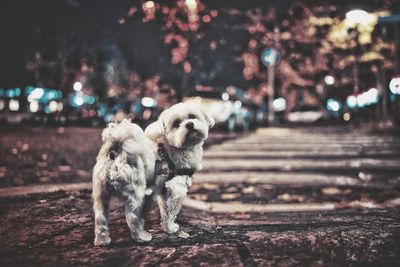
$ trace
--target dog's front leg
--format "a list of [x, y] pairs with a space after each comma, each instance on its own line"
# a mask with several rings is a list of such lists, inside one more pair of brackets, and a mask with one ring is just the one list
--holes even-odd
[[166, 192], [158, 197], [158, 202], [160, 210], [161, 218], [161, 223], [163, 230], [169, 234], [176, 233], [179, 229], [179, 225], [175, 221], [179, 213], [182, 206], [183, 201], [187, 194], [188, 188], [192, 182], [192, 178], [188, 176], [176, 176], [171, 180], [165, 183]]
[[93, 179], [93, 190], [92, 194], [94, 215], [95, 215], [95, 234], [94, 245], [99, 246], [105, 246], [109, 244], [111, 240], [109, 233], [108, 223], [109, 205], [109, 193], [107, 189], [105, 184], [97, 177], [96, 179]]

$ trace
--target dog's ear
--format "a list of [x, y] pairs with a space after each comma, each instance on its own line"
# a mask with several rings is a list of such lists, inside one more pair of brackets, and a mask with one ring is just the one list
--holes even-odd
[[158, 143], [160, 138], [162, 138], [164, 135], [165, 131], [163, 123], [160, 119], [152, 123], [146, 127], [145, 132], [146, 136], [153, 141]]
[[213, 117], [214, 116], [211, 116], [208, 112], [203, 109], [201, 109], [201, 111], [207, 122], [209, 126], [209, 128], [211, 128], [215, 125], [215, 121]]

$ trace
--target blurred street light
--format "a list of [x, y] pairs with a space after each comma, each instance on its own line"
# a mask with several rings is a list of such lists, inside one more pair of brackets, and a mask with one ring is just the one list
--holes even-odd
[[35, 100], [37, 100], [41, 98], [44, 94], [44, 89], [42, 88], [35, 88], [30, 94], [28, 97], [28, 101], [31, 102]]
[[15, 99], [11, 99], [9, 102], [9, 107], [10, 111], [18, 111], [20, 107], [19, 101]]
[[389, 86], [390, 90], [393, 94], [400, 95], [400, 77], [394, 77], [390, 82]]
[[29, 106], [30, 107], [30, 111], [33, 113], [37, 112], [38, 110], [39, 112], [39, 105], [38, 101], [32, 101]]
[[154, 2], [152, 1], [148, 1], [144, 3], [144, 7], [147, 9], [149, 9], [149, 10], [154, 8], [155, 6]]
[[[349, 34], [349, 37], [353, 39], [356, 43], [356, 46], [353, 51], [355, 59], [353, 71], [354, 87], [354, 91], [356, 94], [359, 90], [359, 68], [358, 64], [359, 60], [359, 53], [361, 44], [359, 39], [363, 34], [363, 32], [368, 25], [372, 24], [373, 20], [374, 20], [374, 16], [363, 10], [359, 9], [355, 9], [347, 12], [346, 14], [345, 23], [348, 28], [355, 28], [355, 35]], [[365, 27], [359, 27], [360, 25]]]
[[361, 108], [374, 104], [378, 103], [379, 99], [379, 93], [377, 89], [376, 88], [372, 88], [367, 91], [362, 93], [357, 96], [357, 105], [360, 109]]
[[355, 95], [351, 95], [349, 96], [348, 96], [346, 100], [346, 103], [349, 109], [350, 107], [351, 109], [357, 107], [357, 97]]
[[80, 91], [81, 90], [83, 86], [81, 82], [78, 81], [73, 84], [73, 89], [76, 91]]
[[145, 107], [155, 107], [157, 104], [156, 100], [152, 99], [154, 98], [148, 97], [143, 97], [141, 101], [141, 104]]
[[340, 110], [341, 108], [341, 103], [333, 99], [328, 99], [327, 102], [327, 108], [328, 110], [336, 112]]
[[326, 75], [324, 79], [325, 84], [329, 85], [333, 85], [335, 81], [334, 77], [331, 75]]
[[222, 94], [222, 100], [226, 101], [229, 100], [229, 94], [225, 92]]
[[198, 5], [196, 0], [185, 0], [185, 4], [187, 8], [188, 12], [188, 20], [190, 24], [189, 26], [191, 30], [196, 30], [198, 27], [199, 16], [198, 15]]
[[275, 112], [281, 112], [286, 110], [286, 100], [282, 97], [280, 97], [276, 99], [273, 102], [273, 108]]
[[197, 4], [196, 0], [185, 0], [185, 4], [191, 12], [195, 12], [197, 8]]
[[349, 27], [354, 27], [360, 24], [364, 26], [366, 26], [370, 24], [370, 23], [374, 21], [374, 16], [363, 10], [359, 9], [355, 9], [355, 10], [348, 11], [345, 16], [346, 16], [346, 22]]
[[49, 105], [48, 105], [50, 112], [54, 112], [57, 111], [58, 106], [56, 101], [50, 101]]
[[234, 102], [235, 109], [236, 108], [238, 109], [242, 107], [242, 102], [238, 100]]
[[82, 96], [78, 95], [76, 95], [73, 99], [74, 103], [76, 106], [80, 106], [84, 104], [84, 100]]
[[347, 112], [343, 114], [343, 120], [347, 122], [348, 121], [351, 119], [351, 116], [349, 112]]

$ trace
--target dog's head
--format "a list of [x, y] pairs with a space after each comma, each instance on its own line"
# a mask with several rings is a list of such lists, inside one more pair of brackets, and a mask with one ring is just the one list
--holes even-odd
[[188, 148], [200, 143], [207, 138], [209, 129], [214, 126], [214, 119], [204, 111], [193, 105], [183, 103], [179, 103], [169, 108], [162, 112], [157, 121], [151, 124], [146, 128], [145, 133], [149, 138], [158, 143], [166, 143], [174, 147], [181, 148]]

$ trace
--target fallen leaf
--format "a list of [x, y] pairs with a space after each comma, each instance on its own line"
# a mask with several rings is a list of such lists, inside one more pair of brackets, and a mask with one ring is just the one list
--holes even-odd
[[77, 170], [77, 175], [83, 177], [88, 176], [91, 174], [87, 171], [83, 170]]
[[303, 202], [305, 199], [305, 197], [301, 195], [291, 194], [286, 193], [284, 194], [279, 195], [278, 194], [277, 199], [285, 201], [294, 201]]
[[352, 193], [352, 190], [351, 189], [347, 189], [342, 191], [342, 195], [348, 195]]
[[349, 206], [355, 208], [375, 208], [379, 206], [375, 201], [364, 199], [360, 199], [362, 200], [357, 200], [349, 202]]
[[46, 183], [51, 181], [51, 177], [47, 177], [49, 176], [45, 177], [41, 177], [39, 178], [39, 182]]
[[191, 236], [187, 233], [181, 230], [178, 235], [180, 238], [186, 239], [190, 237]]
[[253, 186], [248, 186], [250, 187], [246, 187], [242, 189], [242, 192], [246, 194], [254, 193], [255, 189], [255, 187]]
[[234, 187], [229, 187], [225, 190], [224, 191], [228, 193], [233, 193], [238, 191], [238, 188]]
[[321, 190], [322, 194], [327, 195], [337, 195], [342, 193], [343, 192], [339, 189], [335, 187], [326, 187]]
[[222, 194], [221, 197], [221, 199], [226, 200], [230, 200], [235, 199], [240, 197], [240, 194], [236, 193], [225, 193], [227, 194]]
[[204, 201], [208, 200], [208, 195], [206, 194], [191, 194], [191, 197], [195, 198], [193, 199]]
[[359, 172], [359, 175], [358, 175], [361, 180], [366, 181], [370, 181], [372, 179], [372, 175], [370, 174], [365, 173], [363, 172]]
[[214, 190], [218, 189], [219, 185], [218, 187], [218, 184], [205, 183], [206, 184], [202, 184], [202, 187], [207, 190]]
[[29, 149], [29, 145], [25, 143], [24, 145], [23, 143], [21, 150], [23, 151], [27, 151]]
[[396, 199], [392, 199], [385, 202], [385, 206], [389, 207], [393, 207], [400, 206], [400, 198], [394, 198]]
[[60, 165], [58, 168], [60, 172], [67, 172], [71, 171], [72, 167], [71, 169], [71, 166], [67, 165]]
[[271, 189], [274, 187], [272, 185], [268, 184], [263, 184], [262, 187], [263, 188], [267, 190]]
[[58, 133], [60, 134], [64, 134], [65, 132], [65, 128], [63, 127], [59, 127], [57, 130]]

